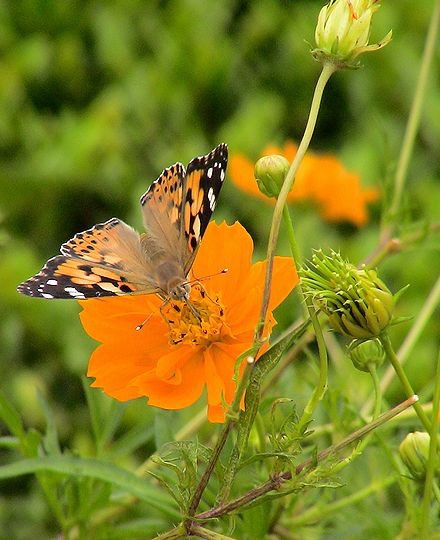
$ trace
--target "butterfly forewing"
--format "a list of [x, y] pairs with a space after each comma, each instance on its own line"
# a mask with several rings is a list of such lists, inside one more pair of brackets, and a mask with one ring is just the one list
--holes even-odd
[[217, 198], [224, 181], [228, 156], [227, 144], [220, 144], [207, 155], [195, 158], [188, 164], [186, 175], [181, 227], [182, 234], [181, 255], [184, 267], [185, 275], [189, 272], [194, 260], [196, 253], [216, 205]]
[[180, 242], [180, 221], [185, 175], [185, 168], [181, 163], [177, 163], [165, 169], [164, 169], [160, 176], [154, 181], [140, 200], [143, 216], [144, 224], [148, 234], [155, 238], [161, 248], [171, 254], [176, 254], [176, 249]]
[[152, 271], [141, 247], [141, 238], [137, 232], [120, 220], [114, 218], [78, 234], [61, 246], [61, 254], [49, 260], [40, 272], [20, 285], [17, 290], [25, 295], [47, 298], [73, 298], [77, 299], [128, 294], [145, 294], [157, 291], [157, 286], [149, 277]]

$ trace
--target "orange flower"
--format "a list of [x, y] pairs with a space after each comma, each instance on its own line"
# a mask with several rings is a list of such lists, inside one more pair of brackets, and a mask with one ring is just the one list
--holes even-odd
[[[367, 203], [372, 202], [378, 199], [379, 193], [376, 188], [363, 189], [358, 175], [347, 171], [337, 158], [331, 155], [319, 155], [308, 152], [305, 156], [298, 170], [293, 188], [288, 197], [288, 202], [301, 201], [311, 201], [317, 205], [320, 215], [328, 221], [335, 222], [347, 221], [359, 227], [366, 224], [368, 218], [367, 209]], [[229, 172], [232, 180], [242, 190], [252, 195], [268, 201], [269, 199], [259, 191], [254, 176], [254, 166], [252, 162], [242, 155], [235, 155], [230, 158]], [[291, 163], [297, 151], [297, 146], [291, 141], [287, 141], [283, 149], [272, 145], [266, 147], [262, 152], [262, 156], [274, 154], [284, 155]]]
[[[211, 422], [223, 422], [225, 417], [223, 402], [231, 403], [235, 394], [234, 367], [237, 357], [250, 348], [261, 305], [266, 262], [252, 263], [253, 241], [246, 231], [238, 222], [231, 226], [210, 222], [193, 266], [192, 279], [216, 274], [203, 282], [203, 287], [194, 283], [191, 292], [191, 302], [201, 317], [201, 321], [196, 319], [185, 303], [173, 302], [160, 310], [163, 301], [154, 295], [111, 297], [82, 301], [81, 321], [87, 333], [102, 344], [92, 354], [87, 375], [95, 378], [92, 386], [101, 388], [110, 396], [123, 401], [147, 395], [149, 404], [166, 409], [179, 409], [189, 406], [199, 398], [207, 386], [208, 418]], [[280, 304], [299, 281], [291, 258], [275, 257], [273, 283], [266, 326], [266, 337], [275, 323], [271, 310]], [[148, 317], [151, 317], [140, 331], [134, 328]], [[217, 274], [227, 267], [228, 273]]]

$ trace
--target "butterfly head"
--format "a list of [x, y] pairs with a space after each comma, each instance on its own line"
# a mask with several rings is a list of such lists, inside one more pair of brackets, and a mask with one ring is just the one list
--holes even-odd
[[168, 293], [171, 300], [177, 300], [187, 302], [188, 304], [191, 288], [190, 284], [187, 282], [181, 282], [180, 280], [173, 283], [169, 283], [168, 288]]

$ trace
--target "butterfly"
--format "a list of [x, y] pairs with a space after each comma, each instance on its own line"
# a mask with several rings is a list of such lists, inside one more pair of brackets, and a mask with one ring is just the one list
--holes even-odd
[[221, 143], [208, 154], [192, 159], [186, 168], [179, 162], [165, 169], [142, 196], [140, 201], [146, 232], [141, 234], [116, 217], [77, 234], [60, 247], [61, 254], [49, 259], [41, 271], [18, 286], [17, 290], [24, 295], [49, 299], [82, 299], [111, 296], [157, 293], [165, 301], [180, 300], [189, 303], [190, 286], [187, 277], [192, 266], [199, 246], [216, 205], [217, 199], [225, 177], [228, 154], [227, 144]]

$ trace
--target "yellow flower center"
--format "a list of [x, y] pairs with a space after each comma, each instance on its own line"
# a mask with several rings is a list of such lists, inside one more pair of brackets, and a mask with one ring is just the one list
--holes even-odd
[[224, 323], [224, 306], [220, 303], [218, 295], [213, 298], [208, 296], [203, 286], [196, 284], [191, 288], [190, 302], [189, 306], [186, 302], [176, 301], [170, 302], [162, 311], [163, 315], [169, 326], [169, 337], [170, 343], [175, 345], [182, 344], [186, 344], [206, 346], [213, 342], [220, 340]]

